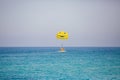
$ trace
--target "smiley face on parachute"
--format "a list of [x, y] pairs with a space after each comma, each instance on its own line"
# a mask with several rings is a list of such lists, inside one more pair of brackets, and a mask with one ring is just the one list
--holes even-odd
[[63, 31], [61, 31], [57, 33], [56, 36], [57, 39], [65, 40], [68, 39], [68, 33]]

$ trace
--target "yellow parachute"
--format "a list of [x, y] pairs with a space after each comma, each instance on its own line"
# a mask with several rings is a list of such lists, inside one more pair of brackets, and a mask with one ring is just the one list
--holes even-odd
[[68, 32], [61, 31], [56, 34], [56, 38], [60, 40], [67, 40], [69, 36], [68, 37]]
[[[68, 32], [61, 31], [56, 34], [56, 38], [59, 40], [67, 40], [69, 36], [68, 37]], [[60, 52], [65, 52], [65, 50], [63, 46], [63, 44], [61, 44]]]

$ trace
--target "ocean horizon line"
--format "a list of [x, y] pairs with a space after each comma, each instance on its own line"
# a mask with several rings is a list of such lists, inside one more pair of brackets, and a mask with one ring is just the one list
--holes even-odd
[[[62, 46], [0, 46], [0, 48], [51, 48], [49, 47], [54, 48], [58, 48]], [[69, 48], [73, 47], [76, 48], [74, 47], [78, 48], [76, 47], [83, 48], [106, 48], [104, 47], [108, 48], [106, 47], [111, 48], [117, 47], [115, 48], [120, 48], [120, 46], [64, 46], [64, 48]]]

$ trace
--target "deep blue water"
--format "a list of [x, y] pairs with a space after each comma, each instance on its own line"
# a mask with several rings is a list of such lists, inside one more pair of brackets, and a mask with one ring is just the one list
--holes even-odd
[[58, 52], [58, 49], [60, 48], [54, 47], [46, 47], [42, 48], [36, 47], [28, 47], [30, 48], [24, 47], [22, 48], [18, 47], [15, 48], [0, 48], [0, 80], [120, 80], [120, 46], [119, 48], [109, 47], [107, 48], [103, 47], [95, 47], [87, 48], [77, 47], [65, 48], [66, 50], [66, 52], [62, 53]]

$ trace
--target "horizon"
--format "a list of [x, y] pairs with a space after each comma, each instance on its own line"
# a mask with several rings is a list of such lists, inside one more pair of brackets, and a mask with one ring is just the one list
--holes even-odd
[[[58, 48], [62, 46], [4, 46], [5, 47], [0, 47], [1, 48], [25, 48], [23, 47], [28, 48], [30, 47], [31, 48], [48, 48], [52, 47], [50, 48], [54, 47]], [[76, 47], [83, 48], [120, 48], [120, 46], [63, 46], [65, 48], [73, 47], [76, 48], [74, 47], [78, 48]]]

